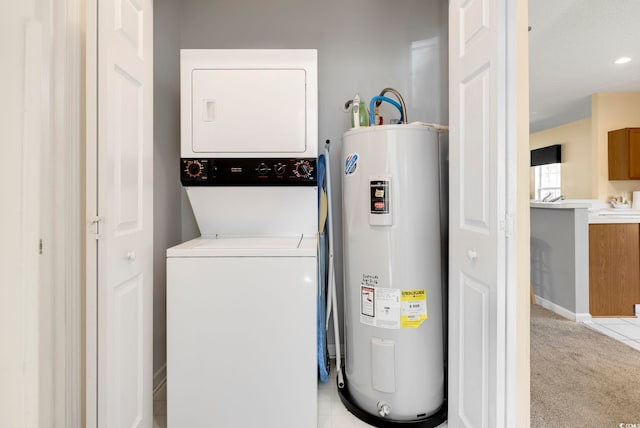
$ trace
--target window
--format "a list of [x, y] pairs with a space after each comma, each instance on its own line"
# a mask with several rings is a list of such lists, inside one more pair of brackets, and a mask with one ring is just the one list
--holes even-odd
[[538, 200], [549, 199], [561, 196], [561, 163], [554, 163], [552, 164], [540, 165], [534, 167], [535, 183], [535, 199]]

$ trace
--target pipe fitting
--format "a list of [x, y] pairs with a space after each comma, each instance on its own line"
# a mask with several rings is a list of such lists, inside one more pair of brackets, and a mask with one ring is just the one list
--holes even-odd
[[402, 124], [407, 124], [408, 123], [406, 107], [405, 103], [403, 98], [399, 92], [393, 88], [388, 87], [384, 89], [380, 92], [380, 96], [385, 96], [386, 92], [391, 92], [398, 100], [400, 102], [403, 119]]
[[391, 409], [390, 405], [384, 402], [378, 402], [378, 412], [381, 417], [385, 417], [389, 415], [391, 411]]

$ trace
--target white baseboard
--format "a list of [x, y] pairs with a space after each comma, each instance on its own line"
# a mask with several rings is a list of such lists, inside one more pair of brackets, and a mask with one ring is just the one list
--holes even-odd
[[[575, 321], [580, 321], [575, 313], [563, 307], [556, 304], [537, 295], [535, 295], [535, 300], [537, 304], [553, 312], [570, 320]], [[582, 317], [585, 314], [578, 314]], [[589, 317], [590, 320], [590, 314]]]
[[592, 319], [590, 313], [577, 313], [575, 314], [576, 318], [576, 322], [582, 322], [580, 323], [590, 322]]
[[153, 377], [153, 395], [155, 396], [156, 392], [163, 386], [166, 381], [167, 369], [166, 362], [161, 368], [157, 370]]

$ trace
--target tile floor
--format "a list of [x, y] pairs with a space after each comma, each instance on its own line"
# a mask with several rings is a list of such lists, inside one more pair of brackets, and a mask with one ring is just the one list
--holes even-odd
[[[335, 369], [332, 369], [332, 376], [329, 382], [325, 384], [319, 384], [318, 399], [318, 428], [354, 428], [369, 427], [371, 426], [361, 421], [347, 411], [340, 401], [337, 393], [335, 377]], [[640, 318], [593, 318], [583, 323], [591, 328], [630, 346], [640, 351]], [[154, 428], [167, 428], [166, 382], [154, 395]], [[438, 428], [447, 428], [446, 423]]]
[[595, 330], [600, 332], [632, 347], [640, 351], [640, 318], [592, 318], [593, 319], [584, 322], [584, 324]]
[[[335, 374], [336, 370], [332, 367], [331, 374], [331, 378], [328, 383], [324, 384], [320, 383], [318, 391], [318, 428], [358, 428], [371, 427], [371, 425], [364, 423], [354, 416], [345, 408], [341, 402], [337, 392]], [[154, 428], [167, 428], [167, 423], [166, 382], [154, 395]], [[446, 422], [438, 428], [447, 428]]]

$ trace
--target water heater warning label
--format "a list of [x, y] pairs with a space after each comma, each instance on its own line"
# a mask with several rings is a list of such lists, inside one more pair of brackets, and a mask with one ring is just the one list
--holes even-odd
[[396, 289], [380, 287], [373, 287], [366, 285], [361, 285], [361, 312], [360, 321], [365, 324], [381, 328], [400, 329], [400, 290]]
[[407, 328], [418, 328], [427, 318], [426, 293], [425, 289], [414, 289], [404, 290], [380, 287], [376, 287], [366, 284], [361, 284], [361, 307], [360, 322], [367, 325], [382, 328], [394, 329]]
[[375, 317], [375, 288], [371, 287], [361, 286], [361, 314], [368, 317]]

